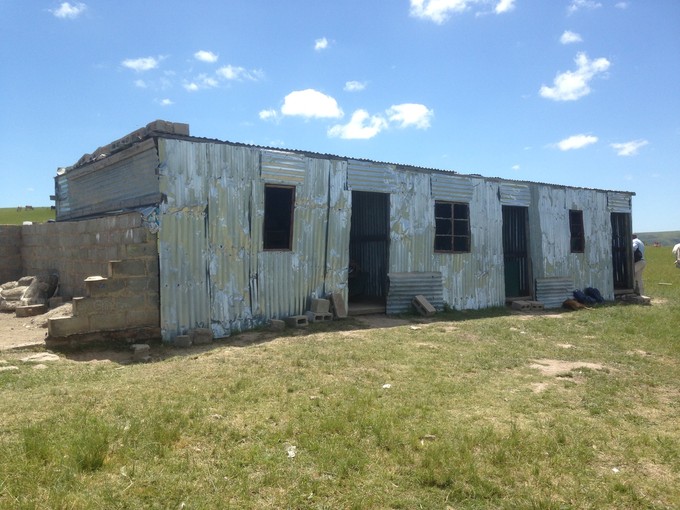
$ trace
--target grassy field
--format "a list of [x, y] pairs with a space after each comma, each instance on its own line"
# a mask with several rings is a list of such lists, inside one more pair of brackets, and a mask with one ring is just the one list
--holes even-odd
[[180, 509], [247, 508], [340, 509], [350, 508], [523, 509], [665, 509], [680, 507], [680, 271], [673, 267], [669, 249], [649, 249], [645, 281], [653, 306], [611, 304], [588, 310], [532, 315], [515, 314], [503, 309], [442, 314], [429, 323], [413, 316], [393, 327], [366, 329], [357, 322], [335, 322], [303, 331], [288, 330], [277, 337], [238, 335], [229, 342], [149, 364], [79, 363], [66, 359], [41, 370], [14, 361], [26, 353], [0, 353], [5, 365], [18, 365], [18, 370], [0, 371], [0, 508], [167, 508]]
[[19, 211], [15, 208], [0, 208], [0, 225], [20, 225], [25, 221], [29, 221], [38, 223], [42, 223], [55, 218], [55, 211], [48, 207], [36, 207], [32, 210], [27, 210], [23, 209]]

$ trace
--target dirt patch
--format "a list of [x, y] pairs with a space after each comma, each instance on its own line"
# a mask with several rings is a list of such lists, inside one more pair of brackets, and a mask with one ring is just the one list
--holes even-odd
[[579, 362], [545, 359], [534, 360], [530, 367], [539, 370], [543, 375], [557, 377], [572, 376], [572, 371], [584, 368], [595, 370], [604, 370], [604, 366], [597, 363]]

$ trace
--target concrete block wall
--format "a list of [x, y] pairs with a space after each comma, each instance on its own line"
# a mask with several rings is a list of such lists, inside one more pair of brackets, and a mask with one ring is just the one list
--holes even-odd
[[[109, 268], [109, 261], [135, 259], [142, 257], [158, 257], [156, 235], [149, 232], [142, 224], [141, 215], [136, 212], [81, 221], [47, 223], [22, 226], [21, 258], [23, 262], [23, 274], [28, 275], [57, 271], [60, 281], [59, 295], [67, 299], [86, 295], [85, 279], [91, 276], [107, 276]], [[154, 281], [157, 287], [158, 278], [156, 270]]]
[[49, 336], [55, 338], [60, 338], [91, 333], [142, 328], [157, 328], [160, 336], [160, 318], [158, 272], [158, 258], [154, 250], [144, 248], [147, 244], [142, 244], [127, 252], [134, 256], [121, 260], [109, 261], [107, 276], [92, 276], [85, 279], [86, 296], [73, 298], [73, 317], [52, 318], [48, 322]]
[[21, 256], [22, 236], [22, 226], [18, 225], [0, 225], [0, 283], [18, 280], [23, 274], [23, 265]]

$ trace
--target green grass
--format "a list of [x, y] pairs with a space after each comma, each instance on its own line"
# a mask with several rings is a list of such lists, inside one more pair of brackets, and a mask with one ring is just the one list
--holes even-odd
[[[408, 324], [382, 329], [353, 328], [351, 322], [323, 324], [305, 331], [290, 330], [266, 342], [243, 342], [245, 348], [226, 344], [149, 364], [82, 363], [66, 360], [41, 371], [20, 363], [17, 371], [0, 372], [0, 508], [454, 508], [491, 509], [634, 508], [661, 509], [680, 508], [680, 342], [677, 330], [680, 314], [680, 274], [666, 250], [649, 250], [645, 282], [653, 306], [609, 305], [588, 310], [531, 316], [501, 310], [440, 314], [431, 323], [412, 316]], [[530, 367], [536, 359], [599, 364], [601, 368], [566, 368], [557, 378]], [[12, 364], [19, 353], [1, 355]]]
[[36, 223], [43, 223], [51, 219], [55, 219], [55, 211], [48, 207], [36, 207], [32, 210], [25, 210], [17, 211], [16, 208], [0, 208], [0, 225], [20, 225], [25, 221], [30, 221]]

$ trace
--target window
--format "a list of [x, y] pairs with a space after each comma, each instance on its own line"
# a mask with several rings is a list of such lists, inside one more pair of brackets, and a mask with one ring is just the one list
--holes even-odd
[[434, 252], [440, 252], [459, 253], [470, 252], [470, 234], [469, 205], [463, 203], [445, 202], [435, 201], [435, 233]]
[[295, 188], [290, 186], [265, 185], [264, 209], [263, 250], [291, 250], [292, 246], [293, 222], [293, 218], [295, 198]]
[[570, 243], [571, 253], [584, 253], [585, 241], [583, 221], [583, 211], [579, 210], [569, 210]]

